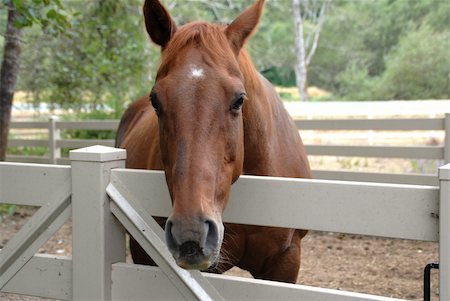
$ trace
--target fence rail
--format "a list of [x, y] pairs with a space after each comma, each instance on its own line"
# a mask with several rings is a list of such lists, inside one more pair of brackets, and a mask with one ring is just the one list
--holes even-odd
[[[322, 119], [318, 120], [296, 119], [295, 123], [300, 131], [382, 131], [443, 131], [445, 136], [444, 144], [440, 146], [384, 146], [362, 145], [351, 146], [347, 145], [325, 145], [309, 144], [305, 145], [308, 154], [315, 156], [333, 156], [358, 157], [420, 159], [440, 160], [444, 163], [450, 163], [450, 113], [446, 113], [444, 118], [428, 118], [370, 119]], [[9, 139], [9, 146], [16, 147], [24, 146], [31, 147], [48, 147], [50, 156], [28, 156], [8, 155], [6, 161], [63, 164], [69, 164], [70, 162], [67, 157], [61, 157], [61, 148], [75, 149], [95, 145], [114, 146], [114, 140], [108, 139], [61, 139], [61, 131], [68, 130], [116, 130], [118, 126], [118, 120], [98, 121], [60, 121], [50, 117], [49, 121], [37, 122], [11, 122], [11, 129], [44, 129], [48, 131], [48, 139]], [[403, 184], [420, 184], [438, 186], [437, 174], [406, 174], [363, 172], [354, 172], [346, 170], [329, 170], [319, 169], [313, 171], [314, 178], [346, 180], [360, 180], [376, 182], [382, 181]]]
[[300, 129], [315, 130], [368, 130], [391, 131], [431, 130], [443, 130], [445, 127], [445, 118], [411, 118], [387, 119], [382, 119], [316, 119], [302, 120], [296, 119], [295, 122], [296, 126]]

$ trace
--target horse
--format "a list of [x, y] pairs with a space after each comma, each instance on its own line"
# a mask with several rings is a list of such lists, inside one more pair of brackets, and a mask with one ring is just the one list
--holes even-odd
[[[232, 184], [243, 174], [266, 176], [311, 178], [311, 172], [303, 144], [296, 127], [273, 86], [255, 68], [243, 45], [255, 30], [263, 12], [264, 0], [257, 0], [228, 25], [203, 22], [192, 22], [178, 27], [165, 7], [157, 0], [146, 0], [143, 9], [146, 29], [152, 41], [161, 47], [161, 62], [151, 92], [131, 104], [120, 121], [116, 139], [116, 145], [127, 150], [126, 168], [163, 170], [172, 202], [172, 210], [168, 219], [156, 218], [160, 225], [164, 227], [166, 244], [178, 265], [183, 268], [222, 273], [234, 266], [249, 271], [254, 278], [295, 283], [299, 274], [301, 239], [307, 234], [305, 230], [222, 223], [222, 214], [226, 208]], [[131, 236], [130, 246], [133, 262], [140, 264], [155, 264]]]

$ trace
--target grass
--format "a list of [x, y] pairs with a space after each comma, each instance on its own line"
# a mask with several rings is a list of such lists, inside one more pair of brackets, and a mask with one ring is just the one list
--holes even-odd
[[49, 149], [45, 147], [36, 147], [20, 146], [18, 147], [8, 147], [7, 152], [10, 155], [35, 156], [48, 156], [49, 154]]
[[17, 209], [17, 205], [11, 204], [0, 204], [0, 224], [2, 221], [2, 216], [6, 215], [11, 216], [15, 213]]
[[[299, 101], [300, 99], [299, 92], [297, 87], [285, 87], [277, 86], [276, 89], [278, 93], [283, 100], [284, 101], [288, 102], [295, 101]], [[308, 87], [307, 89], [308, 97], [309, 95], [308, 101], [317, 101], [328, 100], [332, 99], [332, 94], [327, 91], [321, 89], [316, 87]]]
[[17, 206], [12, 204], [0, 204], [0, 215], [2, 214], [13, 215], [15, 211]]

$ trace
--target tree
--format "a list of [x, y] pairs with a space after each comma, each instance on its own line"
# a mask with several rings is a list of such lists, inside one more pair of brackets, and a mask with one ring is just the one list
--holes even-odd
[[42, 32], [30, 32], [28, 37], [30, 42], [25, 52], [21, 76], [20, 87], [29, 93], [35, 105], [45, 101], [55, 107], [77, 111], [86, 110], [96, 114], [101, 110], [109, 109], [113, 118], [119, 118], [124, 109], [126, 103], [149, 91], [154, 72], [159, 56], [159, 49], [151, 46], [144, 30], [141, 6], [142, 0], [102, 0], [104, 1], [74, 2], [67, 2], [65, 8], [69, 10], [84, 12], [72, 21], [72, 26], [67, 35], [56, 38], [46, 31]]
[[0, 162], [5, 159], [11, 114], [12, 105], [19, 67], [20, 51], [20, 37], [21, 31], [16, 25], [18, 14], [12, 2], [7, 4], [8, 14], [7, 25], [5, 35], [5, 39], [3, 57], [0, 74]]
[[[321, 31], [324, 23], [326, 12], [331, 0], [322, 0], [319, 7], [318, 7], [307, 0], [293, 0], [293, 5], [292, 5], [295, 23], [296, 34], [295, 47], [296, 58], [295, 70], [297, 85], [300, 95], [301, 101], [306, 101], [307, 99], [306, 87], [307, 77], [307, 69], [317, 48]], [[305, 24], [307, 20], [311, 27], [305, 40]]]
[[424, 24], [417, 30], [408, 32], [405, 36], [401, 37], [395, 49], [388, 54], [385, 58], [386, 69], [380, 79], [377, 89], [378, 98], [391, 99], [450, 99], [450, 59], [449, 55], [450, 43], [448, 32], [444, 33], [433, 32], [430, 26]]
[[68, 25], [66, 18], [57, 10], [62, 8], [61, 3], [57, 0], [35, 0], [31, 1], [9, 0], [3, 0], [3, 7], [8, 10], [8, 15], [6, 27], [4, 48], [2, 61], [0, 70], [0, 161], [5, 160], [12, 106], [19, 68], [21, 50], [20, 46], [21, 30], [23, 28], [37, 23], [45, 27], [51, 24], [57, 29], [61, 29]]
[[[335, 0], [329, 10], [325, 24], [321, 32], [320, 43], [308, 69], [308, 83], [331, 91], [335, 98], [350, 100], [445, 98], [445, 89], [449, 86], [446, 71], [450, 65], [448, 53], [448, 37], [450, 33], [448, 29], [450, 2], [437, 0], [407, 1], [403, 0], [383, 1], [367, 1]], [[422, 32], [426, 28], [427, 35]]]

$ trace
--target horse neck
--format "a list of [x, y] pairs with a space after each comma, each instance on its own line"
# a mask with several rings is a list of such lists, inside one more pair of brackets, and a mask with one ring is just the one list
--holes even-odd
[[243, 108], [244, 138], [244, 172], [252, 174], [266, 175], [272, 172], [269, 162], [273, 161], [274, 149], [279, 142], [277, 136], [277, 127], [280, 121], [279, 119], [284, 117], [285, 111], [281, 102], [273, 86], [262, 76], [257, 72], [247, 52], [242, 49], [239, 59], [240, 68], [244, 78], [245, 85], [247, 96], [247, 101]]

